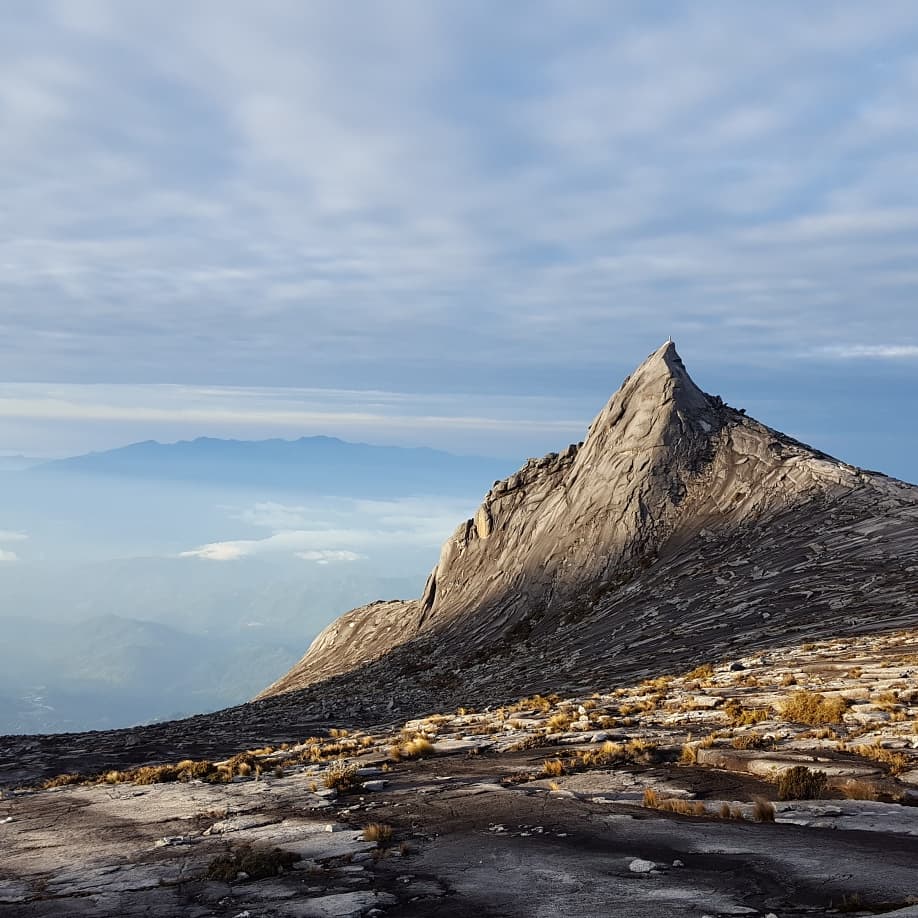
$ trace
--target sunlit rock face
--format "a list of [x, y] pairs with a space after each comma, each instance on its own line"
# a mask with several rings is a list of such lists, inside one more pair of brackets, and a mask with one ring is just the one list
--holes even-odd
[[[320, 634], [301, 661], [261, 697], [298, 689], [384, 658], [392, 676], [424, 674], [418, 681], [500, 662], [500, 671], [478, 672], [474, 677], [526, 691], [540, 667], [551, 661], [571, 677], [615, 676], [625, 658], [635, 663], [634, 644], [657, 653], [689, 654], [703, 640], [718, 648], [743, 633], [753, 643], [785, 630], [834, 625], [841, 630], [902, 625], [904, 593], [918, 586], [918, 488], [845, 464], [771, 429], [696, 387], [671, 342], [667, 342], [629, 376], [592, 423], [583, 442], [525, 464], [518, 472], [492, 486], [473, 518], [462, 523], [445, 543], [420, 599], [377, 603], [346, 613]], [[868, 615], [865, 588], [874, 598]]]

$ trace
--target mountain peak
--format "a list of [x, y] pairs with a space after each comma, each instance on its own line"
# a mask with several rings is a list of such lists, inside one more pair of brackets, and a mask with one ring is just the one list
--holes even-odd
[[711, 433], [722, 426], [719, 400], [710, 398], [692, 381], [673, 343], [670, 339], [643, 361], [614, 394], [590, 426], [582, 454], [594, 465], [598, 454], [612, 449], [619, 452], [685, 448], [689, 445], [688, 438], [699, 438], [707, 442]]
[[656, 398], [662, 403], [672, 399], [678, 401], [681, 407], [691, 410], [707, 410], [710, 406], [708, 397], [695, 383], [687, 371], [673, 341], [669, 338], [662, 346], [648, 356], [626, 380], [610, 401], [615, 401], [618, 396], [633, 398], [638, 392], [644, 397]]
[[719, 397], [706, 395], [691, 379], [672, 341], [668, 339], [629, 376], [597, 416], [583, 442], [528, 463], [511, 476], [493, 485], [473, 518], [461, 523], [447, 542], [419, 600], [373, 605], [349, 612], [320, 634], [302, 662], [266, 692], [274, 694], [350, 670], [414, 638], [434, 637], [444, 654], [484, 654], [520, 637], [548, 640], [579, 611], [641, 577], [663, 560], [692, 546], [704, 556], [709, 538], [729, 540], [737, 533], [762, 526], [788, 512], [809, 513], [875, 481], [870, 476], [800, 444], [727, 406]]

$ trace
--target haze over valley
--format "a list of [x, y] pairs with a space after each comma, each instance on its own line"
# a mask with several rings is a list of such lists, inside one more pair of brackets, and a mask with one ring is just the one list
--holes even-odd
[[294, 662], [303, 646], [339, 612], [382, 596], [410, 595], [418, 590], [456, 516], [470, 511], [489, 482], [507, 471], [509, 463], [433, 451], [372, 447], [325, 438], [247, 443], [205, 438], [175, 445], [147, 444], [0, 473], [3, 530], [0, 534], [0, 628], [0, 733], [104, 729], [212, 710], [248, 700]]

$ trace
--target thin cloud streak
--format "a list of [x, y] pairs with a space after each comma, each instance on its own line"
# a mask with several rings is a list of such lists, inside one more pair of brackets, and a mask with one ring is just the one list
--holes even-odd
[[918, 358], [918, 345], [846, 345], [826, 347], [817, 353], [824, 355], [846, 360], [853, 359], [897, 360]]

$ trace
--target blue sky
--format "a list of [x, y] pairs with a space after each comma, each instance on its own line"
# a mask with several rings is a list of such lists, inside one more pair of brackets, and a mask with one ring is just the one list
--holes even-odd
[[378, 442], [427, 443], [462, 451], [527, 456], [574, 440], [628, 371], [671, 334], [698, 383], [767, 422], [855, 462], [918, 480], [914, 401], [918, 386], [918, 16], [914, 2], [501, 2], [124, 2], [120, 0], [11, 0], [0, 15], [0, 451], [60, 454], [152, 437], [332, 434]]

